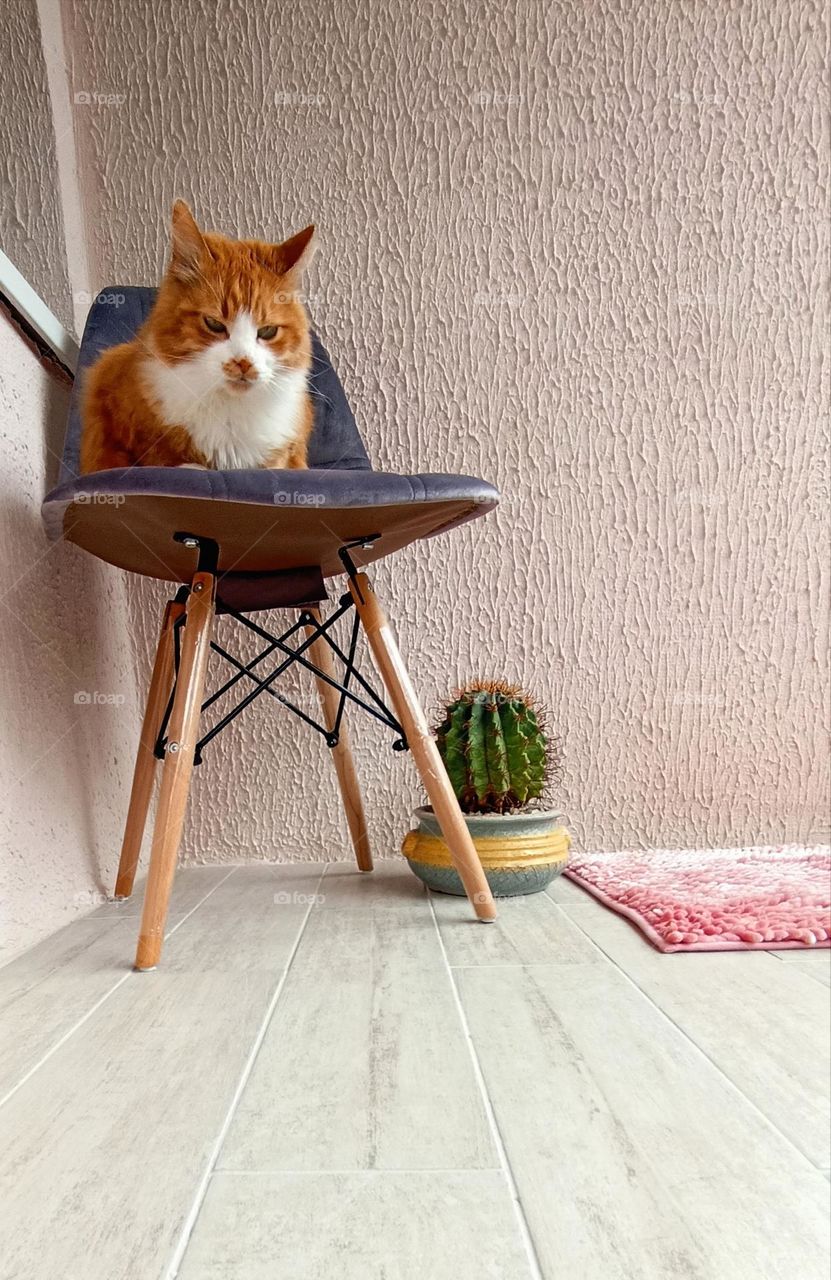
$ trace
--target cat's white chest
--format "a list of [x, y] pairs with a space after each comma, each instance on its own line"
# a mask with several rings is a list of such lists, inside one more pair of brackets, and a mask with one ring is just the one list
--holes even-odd
[[241, 392], [229, 391], [206, 380], [197, 363], [190, 365], [186, 362], [171, 367], [153, 356], [145, 366], [150, 391], [166, 425], [185, 427], [196, 447], [217, 470], [260, 468], [274, 451], [285, 446], [297, 437], [302, 427], [307, 379], [306, 371], [284, 370], [276, 377]]

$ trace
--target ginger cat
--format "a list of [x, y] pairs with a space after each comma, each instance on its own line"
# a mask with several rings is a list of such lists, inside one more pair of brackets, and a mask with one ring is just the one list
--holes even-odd
[[187, 205], [179, 199], [173, 209], [171, 259], [150, 316], [131, 342], [108, 349], [89, 370], [82, 403], [81, 469], [83, 473], [130, 466], [197, 466], [219, 469], [258, 468], [305, 468], [314, 412], [308, 382], [311, 365], [311, 337], [308, 316], [297, 295], [301, 274], [310, 255], [313, 225], [279, 245], [236, 240], [200, 231]]

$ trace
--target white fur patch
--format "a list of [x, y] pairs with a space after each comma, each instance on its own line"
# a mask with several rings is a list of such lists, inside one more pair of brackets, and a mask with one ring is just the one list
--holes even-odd
[[[148, 388], [166, 425], [186, 428], [196, 448], [218, 469], [259, 468], [273, 451], [288, 444], [300, 432], [307, 372], [284, 368], [275, 354], [256, 339], [256, 324], [248, 312], [237, 315], [226, 339], [212, 343], [196, 356], [171, 367], [154, 354], [144, 363]], [[246, 390], [231, 388], [222, 367], [229, 359], [247, 357], [259, 376]]]

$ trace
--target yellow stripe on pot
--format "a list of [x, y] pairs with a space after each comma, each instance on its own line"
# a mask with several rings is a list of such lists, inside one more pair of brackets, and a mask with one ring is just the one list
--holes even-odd
[[[485, 870], [511, 870], [567, 860], [571, 838], [565, 827], [558, 827], [543, 834], [534, 836], [529, 835], [486, 837], [474, 837], [473, 842]], [[450, 867], [452, 862], [448, 848], [443, 839], [419, 830], [412, 830], [404, 838], [401, 850], [407, 859], [428, 865]]]

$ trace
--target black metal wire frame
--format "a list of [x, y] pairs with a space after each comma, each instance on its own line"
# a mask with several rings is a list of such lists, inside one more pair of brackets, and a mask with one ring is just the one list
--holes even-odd
[[[330, 749], [337, 745], [346, 702], [350, 701], [387, 726], [397, 735], [392, 745], [394, 750], [407, 750], [407, 742], [402, 726], [381, 697], [359, 671], [355, 661], [360, 624], [359, 615], [354, 611], [348, 650], [344, 650], [330, 633], [337, 621], [355, 607], [351, 594], [345, 594], [330, 617], [321, 622], [310, 612], [303, 610], [295, 623], [279, 636], [275, 636], [239, 612], [227, 608], [226, 613], [266, 642], [266, 647], [246, 665], [216, 641], [211, 641], [211, 648], [235, 669], [235, 674], [205, 700], [201, 709], [203, 713], [244, 679], [255, 687], [207, 731], [196, 745], [194, 763], [201, 763], [203, 749], [259, 696], [265, 692], [323, 736]], [[277, 678], [296, 663], [339, 692], [336, 716], [330, 730], [272, 687]], [[179, 674], [181, 649], [180, 633], [185, 621], [184, 615], [174, 622], [174, 680], [155, 747], [156, 756], [164, 759], [167, 743], [167, 732]], [[325, 672], [304, 654], [317, 640], [323, 640], [344, 666], [343, 679], [339, 680]], [[277, 651], [286, 657], [264, 679], [255, 673], [255, 668]], [[300, 630], [308, 630], [306, 638], [296, 648], [288, 643]], [[366, 696], [361, 696], [350, 687], [354, 681]]]

